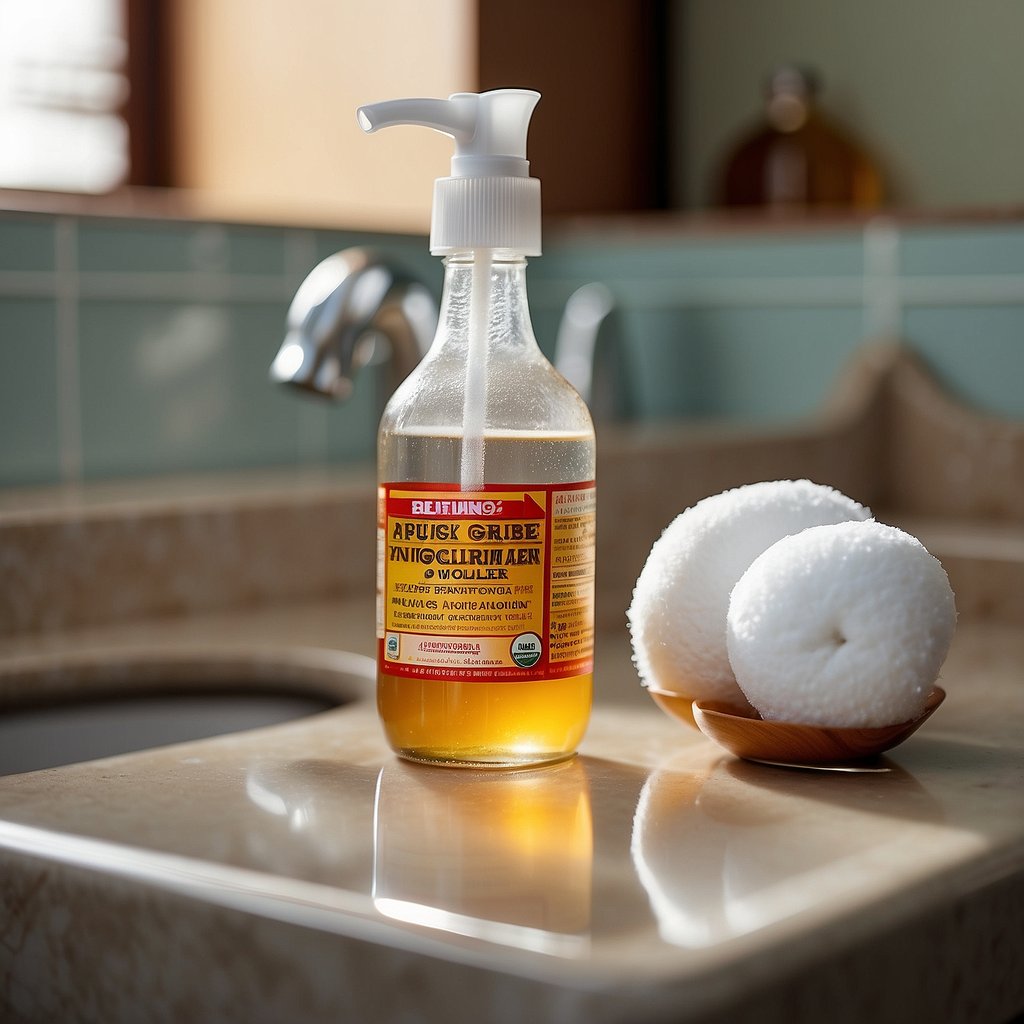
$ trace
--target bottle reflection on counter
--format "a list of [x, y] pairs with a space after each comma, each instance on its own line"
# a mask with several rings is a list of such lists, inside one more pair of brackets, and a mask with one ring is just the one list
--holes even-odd
[[587, 948], [590, 923], [593, 831], [588, 778], [579, 759], [548, 767], [511, 773], [486, 771], [437, 772], [399, 761], [387, 764], [379, 774], [375, 801], [373, 899], [378, 910], [389, 917], [410, 923], [524, 948], [567, 955]]

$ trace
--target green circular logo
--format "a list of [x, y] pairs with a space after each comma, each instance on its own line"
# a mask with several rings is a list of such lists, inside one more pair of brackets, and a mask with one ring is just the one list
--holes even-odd
[[542, 641], [537, 634], [530, 632], [515, 637], [511, 644], [510, 651], [511, 656], [516, 665], [523, 668], [533, 667], [540, 660], [542, 652]]

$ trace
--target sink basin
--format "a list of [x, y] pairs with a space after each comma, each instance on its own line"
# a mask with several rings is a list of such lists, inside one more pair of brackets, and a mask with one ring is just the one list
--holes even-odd
[[290, 648], [270, 651], [210, 649], [95, 653], [0, 666], [0, 775], [15, 774], [269, 726], [317, 714], [373, 695], [374, 661], [352, 653], [312, 648]]

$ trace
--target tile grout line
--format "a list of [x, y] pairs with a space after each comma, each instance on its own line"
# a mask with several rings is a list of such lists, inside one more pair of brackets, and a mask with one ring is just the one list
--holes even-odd
[[[865, 295], [864, 276], [873, 275], [876, 285], [889, 276], [866, 266], [880, 255], [879, 234], [866, 235], [864, 274], [827, 277], [808, 275], [789, 277], [647, 278], [643, 280], [605, 275], [590, 275], [614, 290], [623, 303], [642, 309], [779, 307], [825, 307], [859, 304]], [[282, 275], [213, 274], [194, 271], [97, 271], [77, 273], [78, 298], [129, 302], [164, 301], [176, 302], [215, 301], [264, 304], [290, 301], [304, 274], [293, 284], [291, 270]], [[892, 273], [899, 306], [1003, 304], [1024, 306], [1024, 273], [903, 275]], [[0, 297], [54, 297], [58, 291], [54, 271], [5, 271], [0, 271]], [[539, 278], [531, 288], [531, 299], [539, 306], [561, 308], [565, 298], [585, 282], [585, 278]]]
[[88, 272], [79, 274], [79, 286], [82, 296], [87, 298], [132, 301], [148, 300], [189, 302], [197, 301], [253, 302], [260, 303], [275, 302], [291, 298], [286, 286], [278, 275], [245, 275], [214, 271], [191, 270], [187, 271], [120, 271]]
[[876, 216], [865, 225], [863, 234], [864, 260], [863, 280], [864, 334], [867, 339], [900, 339], [903, 332], [903, 306], [899, 279], [901, 238], [899, 229], [891, 219]]
[[295, 229], [287, 232], [284, 241], [284, 284], [293, 294], [316, 264], [316, 232], [312, 229]]
[[56, 220], [54, 233], [57, 366], [57, 426], [60, 476], [63, 483], [79, 483], [83, 475], [82, 409], [79, 340], [79, 294], [77, 274], [77, 222], [72, 216], [61, 216]]
[[[800, 277], [674, 278], [629, 278], [594, 275], [588, 280], [599, 281], [612, 291], [617, 302], [628, 308], [651, 310], [667, 310], [701, 308], [736, 308], [769, 307], [823, 308], [861, 305], [863, 298], [863, 276], [850, 274], [836, 277], [804, 276]], [[568, 296], [588, 279], [551, 278], [539, 280], [531, 286], [531, 300], [539, 306], [560, 308]]]

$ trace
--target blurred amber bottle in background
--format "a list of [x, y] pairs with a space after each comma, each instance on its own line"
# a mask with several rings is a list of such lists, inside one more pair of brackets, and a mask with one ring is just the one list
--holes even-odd
[[882, 178], [871, 156], [856, 141], [821, 112], [815, 101], [819, 83], [812, 72], [788, 65], [775, 71], [769, 79], [763, 122], [728, 154], [719, 184], [718, 202], [725, 206], [755, 206], [785, 209], [812, 207], [841, 207], [866, 209], [878, 206], [882, 198]]

